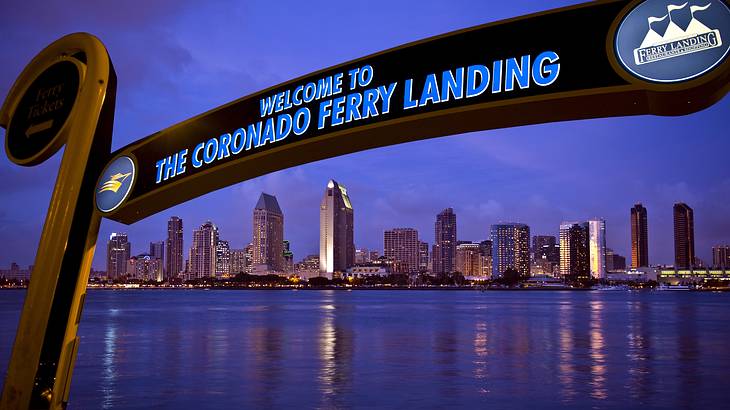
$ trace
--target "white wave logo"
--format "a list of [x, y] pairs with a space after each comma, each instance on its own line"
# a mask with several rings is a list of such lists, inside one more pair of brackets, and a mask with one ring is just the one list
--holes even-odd
[[[639, 47], [633, 50], [635, 63], [639, 65], [646, 64], [716, 48], [722, 46], [720, 31], [716, 29], [711, 29], [695, 18], [695, 13], [707, 10], [711, 6], [711, 2], [704, 6], [690, 6], [691, 20], [686, 30], [681, 29], [672, 19], [672, 12], [684, 9], [688, 4], [687, 2], [681, 5], [668, 4], [666, 15], [659, 17], [647, 17], [649, 29], [643, 41]], [[669, 23], [663, 35], [661, 35], [656, 31], [655, 26], [669, 18]]]

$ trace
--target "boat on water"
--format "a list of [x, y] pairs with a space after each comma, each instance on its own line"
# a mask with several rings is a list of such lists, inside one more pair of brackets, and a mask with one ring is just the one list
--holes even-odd
[[632, 289], [627, 285], [596, 285], [591, 288], [592, 290], [605, 291], [629, 291]]
[[669, 285], [662, 283], [656, 289], [656, 290], [665, 291], [685, 291], [694, 290], [694, 287], [689, 285]]

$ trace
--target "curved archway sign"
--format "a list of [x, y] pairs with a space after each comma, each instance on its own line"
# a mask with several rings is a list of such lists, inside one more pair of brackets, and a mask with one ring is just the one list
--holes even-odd
[[[709, 106], [727, 93], [729, 75], [727, 53], [730, 42], [730, 12], [726, 3], [720, 0], [691, 1], [680, 8], [665, 0], [651, 0], [639, 2], [608, 1], [585, 4], [458, 31], [398, 47], [308, 75], [243, 98], [149, 136], [114, 153], [115, 159], [125, 156], [135, 163], [137, 171], [126, 180], [132, 191], [104, 216], [127, 224], [216, 189], [277, 170], [346, 153], [415, 140], [479, 130], [574, 119], [645, 114], [672, 115], [687, 114]], [[111, 196], [108, 192], [97, 197], [100, 211]], [[693, 17], [688, 27], [677, 26], [687, 22], [686, 15]]]
[[116, 76], [103, 44], [88, 34], [72, 34], [53, 43], [30, 62], [12, 88], [0, 112], [0, 125], [6, 128], [6, 153], [19, 165], [37, 165], [67, 143], [44, 228], [5, 383], [0, 408], [61, 408], [66, 400], [78, 339], [76, 333], [101, 215], [127, 224], [211, 191], [270, 172], [342, 154], [404, 142], [472, 131], [575, 119], [646, 114], [680, 115], [698, 111], [718, 101], [730, 90], [730, 8], [726, 0], [692, 0], [680, 5], [668, 0], [609, 0], [589, 3], [475, 27], [412, 43], [307, 75], [235, 101], [161, 131], [110, 154]]

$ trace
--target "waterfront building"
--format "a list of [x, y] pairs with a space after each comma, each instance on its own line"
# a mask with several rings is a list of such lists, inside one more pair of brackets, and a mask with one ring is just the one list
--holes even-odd
[[509, 269], [513, 269], [520, 273], [520, 275], [526, 277], [530, 276], [530, 231], [529, 226], [519, 223], [502, 223], [491, 226], [490, 234], [492, 243], [492, 278], [500, 277]]
[[532, 259], [533, 263], [538, 262], [542, 265], [547, 266], [548, 263], [554, 266], [558, 266], [560, 262], [559, 246], [555, 236], [547, 235], [537, 235], [532, 237]]
[[131, 256], [131, 244], [128, 240], [127, 233], [111, 233], [111, 234], [107, 243], [107, 278], [112, 280], [120, 278], [126, 274], [127, 270], [127, 263]]
[[648, 267], [649, 265], [648, 248], [648, 223], [647, 210], [641, 203], [637, 203], [631, 209], [631, 245], [632, 249], [631, 260], [631, 268]]
[[282, 272], [284, 269], [284, 217], [276, 197], [262, 192], [253, 211], [253, 265], [268, 265], [267, 270]]
[[591, 277], [595, 279], [605, 279], [607, 271], [606, 262], [606, 231], [605, 220], [601, 219], [593, 219], [588, 221], [589, 239], [589, 260]]
[[730, 245], [725, 245], [723, 246], [716, 246], [712, 248], [713, 262], [713, 268], [730, 268]]
[[246, 270], [246, 253], [245, 249], [230, 249], [230, 275], [234, 276], [240, 273], [244, 273]]
[[575, 280], [584, 280], [590, 278], [589, 239], [589, 224], [576, 222], [563, 222], [560, 226], [560, 272], [561, 276]]
[[355, 254], [354, 237], [354, 211], [346, 188], [335, 181], [329, 180], [320, 205], [320, 272], [328, 274], [343, 272], [349, 267], [354, 265]]
[[384, 231], [384, 250], [383, 252], [385, 257], [394, 261], [396, 268], [393, 273], [415, 273], [419, 271], [419, 242], [417, 229], [409, 228], [397, 228]]
[[483, 256], [480, 243], [463, 243], [458, 245], [456, 249], [455, 268], [456, 272], [460, 272], [464, 276], [477, 277], [484, 276], [483, 265]]
[[30, 280], [30, 275], [33, 269], [33, 264], [26, 269], [21, 269], [17, 263], [11, 262], [10, 269], [4, 270], [0, 270], [0, 277], [8, 280], [25, 281]]
[[435, 225], [435, 241], [432, 252], [433, 272], [437, 274], [447, 274], [455, 271], [455, 263], [457, 240], [457, 226], [456, 215], [452, 208], [446, 208], [437, 215]]
[[283, 251], [284, 267], [283, 272], [288, 273], [292, 273], [294, 270], [294, 255], [290, 248], [290, 242], [286, 239], [283, 244]]
[[493, 244], [491, 240], [484, 240], [479, 243], [482, 262], [481, 263], [482, 271], [480, 276], [489, 278], [492, 274], [493, 268], [492, 270], [493, 254], [492, 256], [493, 248]]
[[197, 229], [193, 230], [193, 238], [192, 245], [189, 252], [189, 262], [190, 266], [189, 275], [189, 279], [197, 279], [214, 276], [216, 269], [216, 247], [219, 238], [218, 229], [211, 221], [207, 221]]
[[168, 219], [166, 247], [165, 251], [166, 251], [164, 275], [166, 280], [177, 278], [179, 274], [185, 270], [185, 266], [183, 262], [183, 220], [178, 217], [174, 216]]
[[694, 230], [693, 210], [687, 205], [683, 203], [676, 203], [673, 207], [674, 231], [675, 267], [680, 268], [687, 268], [695, 265]]
[[225, 278], [230, 277], [231, 273], [231, 252], [229, 242], [224, 240], [219, 240], [216, 245], [215, 252], [215, 278]]
[[366, 247], [361, 249], [356, 249], [355, 252], [355, 258], [354, 262], [356, 265], [359, 264], [364, 264], [369, 262], [370, 260], [370, 256], [369, 251]]
[[675, 267], [674, 269], [662, 269], [659, 271], [658, 280], [659, 283], [665, 283], [671, 285], [703, 283], [709, 281], [725, 283], [730, 283], [730, 269], [679, 269]]
[[126, 274], [129, 278], [131, 278], [146, 282], [150, 281], [161, 282], [163, 281], [163, 269], [162, 260], [156, 258], [149, 254], [141, 254], [132, 257], [127, 261]]
[[418, 267], [418, 271], [424, 273], [429, 271], [429, 259], [430, 255], [429, 248], [429, 244], [426, 242], [419, 241], [418, 248], [419, 246]]
[[369, 256], [367, 261], [370, 262], [377, 260], [379, 257], [380, 256], [378, 251], [376, 250], [374, 250], [369, 252]]
[[616, 253], [612, 249], [608, 248], [606, 250], [606, 268], [607, 272], [618, 271], [626, 271], [626, 258]]
[[254, 251], [253, 250], [254, 248], [253, 243], [250, 243], [244, 248], [245, 252], [245, 270], [244, 268], [245, 273], [251, 273], [253, 268], [253, 259], [254, 261], [253, 255]]
[[164, 278], [164, 274], [165, 262], [164, 264], [165, 256], [165, 241], [158, 241], [156, 242], [150, 242], [150, 249], [149, 254], [152, 259], [157, 259], [160, 261], [162, 268], [163, 276]]
[[344, 278], [352, 278], [383, 277], [387, 277], [391, 273], [386, 265], [378, 264], [365, 264], [363, 265], [356, 265], [348, 268], [344, 273]]

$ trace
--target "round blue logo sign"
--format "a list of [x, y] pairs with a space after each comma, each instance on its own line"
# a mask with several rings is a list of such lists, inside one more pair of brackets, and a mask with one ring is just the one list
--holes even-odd
[[640, 3], [626, 15], [617, 30], [614, 46], [618, 60], [631, 74], [646, 80], [664, 83], [671, 83], [689, 80], [708, 72], [721, 63], [726, 57], [730, 48], [730, 10], [723, 0], [693, 0], [686, 2], [674, 0], [647, 0]]
[[135, 175], [135, 166], [133, 160], [126, 156], [121, 156], [109, 164], [103, 172], [97, 184], [96, 191], [96, 206], [102, 212], [110, 212], [117, 208], [127, 197], [131, 190]]

